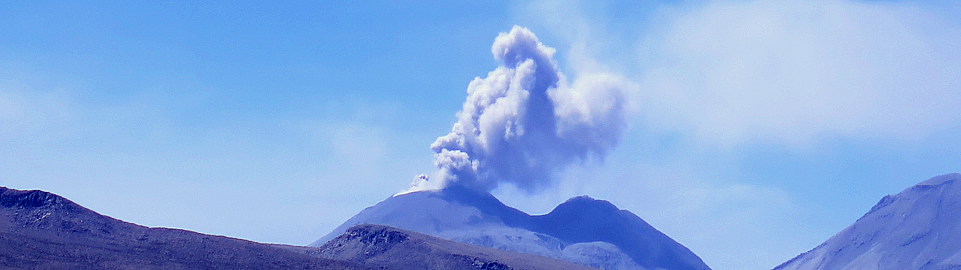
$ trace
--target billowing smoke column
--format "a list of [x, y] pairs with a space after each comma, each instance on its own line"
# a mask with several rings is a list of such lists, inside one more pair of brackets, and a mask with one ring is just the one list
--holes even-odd
[[553, 175], [566, 166], [578, 161], [582, 162], [591, 158], [599, 160], [617, 144], [624, 127], [624, 90], [628, 84], [619, 77], [607, 74], [594, 74], [583, 76], [570, 85], [553, 60], [554, 49], [543, 45], [531, 31], [515, 25], [510, 32], [498, 34], [492, 47], [493, 56], [501, 65], [483, 78], [475, 78], [468, 86], [466, 99], [449, 134], [440, 137], [431, 145], [438, 170], [429, 182], [424, 174], [416, 178], [411, 190], [435, 189], [453, 185], [488, 191], [503, 183], [509, 183], [530, 193], [552, 185]]

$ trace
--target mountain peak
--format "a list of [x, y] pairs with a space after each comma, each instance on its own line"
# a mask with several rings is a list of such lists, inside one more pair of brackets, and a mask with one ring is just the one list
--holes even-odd
[[21, 190], [11, 189], [4, 187], [0, 187], [0, 206], [10, 208], [41, 208], [46, 207], [69, 208], [76, 206], [76, 204], [62, 197], [51, 193], [38, 190]]
[[957, 173], [951, 173], [949, 174], [939, 175], [915, 185], [918, 186], [936, 186], [946, 184], [951, 184], [957, 180], [961, 179], [961, 174]]
[[579, 196], [573, 197], [553, 209], [551, 214], [558, 214], [568, 212], [579, 213], [585, 211], [606, 213], [619, 211], [620, 209], [608, 201], [595, 199], [586, 195]]
[[819, 270], [840, 269], [961, 269], [961, 231], [956, 230], [961, 224], [961, 217], [956, 209], [961, 208], [961, 185], [955, 185], [956, 180], [961, 179], [960, 174], [948, 174], [934, 177], [904, 190], [898, 194], [885, 196], [867, 213], [850, 226], [846, 228], [817, 247], [786, 262], [774, 269]]
[[587, 203], [591, 202], [600, 201], [587, 195], [579, 195], [581, 196], [577, 196], [570, 198], [563, 203], [561, 204], [576, 203]]

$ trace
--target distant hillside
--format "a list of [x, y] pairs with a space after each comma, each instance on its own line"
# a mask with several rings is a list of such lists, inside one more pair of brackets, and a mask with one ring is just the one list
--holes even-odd
[[220, 236], [207, 235], [184, 230], [161, 228], [150, 228], [122, 221], [98, 214], [62, 197], [42, 191], [24, 191], [0, 187], [0, 268], [7, 269], [359, 269], [370, 269], [359, 264], [314, 257], [296, 253], [259, 243]]
[[818, 246], [775, 268], [777, 270], [856, 270], [860, 269], [885, 270], [961, 270], [961, 174], [949, 174], [932, 178], [907, 189], [896, 195], [885, 196], [869, 211], [853, 224]]

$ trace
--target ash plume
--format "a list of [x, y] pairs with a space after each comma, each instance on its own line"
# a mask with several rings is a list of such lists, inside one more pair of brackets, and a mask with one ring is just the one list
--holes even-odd
[[476, 77], [467, 87], [467, 97], [449, 134], [440, 137], [431, 145], [437, 170], [430, 180], [424, 175], [419, 175], [411, 185], [411, 191], [442, 188], [453, 185], [488, 191], [502, 184], [511, 184], [527, 192], [535, 192], [553, 184], [554, 175], [568, 165], [589, 160], [600, 160], [617, 144], [625, 125], [625, 89], [631, 85], [619, 76], [603, 73], [593, 73], [582, 76], [570, 84], [553, 59], [555, 49], [543, 45], [531, 31], [515, 25], [508, 33], [500, 33], [493, 43], [492, 52], [499, 65], [484, 78]]

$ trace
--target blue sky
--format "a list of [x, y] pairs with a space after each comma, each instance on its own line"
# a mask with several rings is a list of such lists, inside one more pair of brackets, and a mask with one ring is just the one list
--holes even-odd
[[148, 226], [175, 227], [260, 241], [295, 244], [309, 244], [358, 211], [406, 188], [415, 175], [433, 172], [431, 142], [449, 132], [472, 79], [485, 76], [498, 65], [491, 55], [493, 38], [517, 25], [530, 28], [545, 45], [556, 48], [559, 68], [571, 79], [597, 71], [618, 74], [633, 82], [626, 131], [617, 148], [603, 161], [570, 166], [550, 188], [531, 194], [506, 185], [493, 192], [507, 204], [532, 213], [543, 213], [570, 197], [583, 194], [610, 201], [633, 212], [695, 252], [715, 269], [768, 269], [820, 243], [861, 216], [882, 197], [934, 176], [961, 170], [961, 37], [961, 7], [952, 1], [817, 1], [680, 1], [637, 3], [611, 2], [382, 2], [208, 3], [17, 2], [0, 7], [0, 185], [20, 189], [40, 189], [58, 193], [106, 215]]

